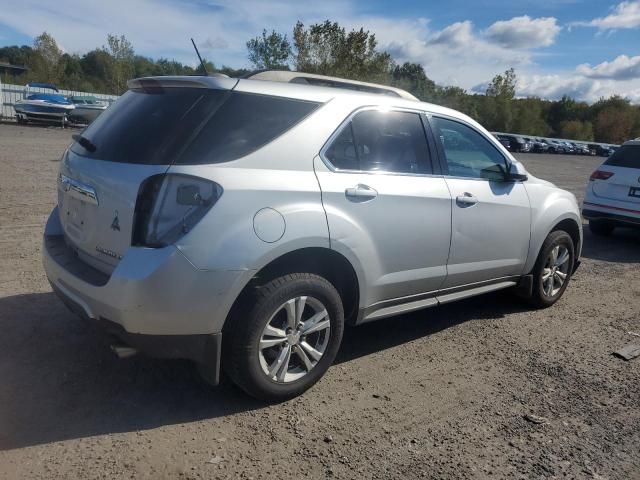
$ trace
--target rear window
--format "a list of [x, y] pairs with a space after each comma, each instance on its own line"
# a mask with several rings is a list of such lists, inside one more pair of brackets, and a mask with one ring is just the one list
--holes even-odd
[[618, 148], [603, 164], [617, 167], [634, 168], [640, 168], [640, 145], [626, 145]]
[[222, 90], [195, 88], [162, 88], [150, 90], [130, 90], [100, 116], [81, 134], [96, 147], [92, 152], [76, 142], [71, 150], [86, 157], [117, 162], [141, 164], [205, 164], [225, 162], [240, 158], [254, 151], [278, 137], [318, 107], [318, 103], [285, 98]]

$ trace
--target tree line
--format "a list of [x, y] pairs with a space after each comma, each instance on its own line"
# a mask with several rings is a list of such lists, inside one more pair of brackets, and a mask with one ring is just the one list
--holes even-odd
[[[389, 53], [379, 49], [375, 34], [362, 28], [348, 31], [336, 22], [327, 21], [306, 26], [300, 21], [294, 26], [291, 38], [285, 33], [263, 30], [262, 34], [248, 40], [246, 44], [251, 70], [217, 66], [209, 60], [204, 60], [208, 71], [240, 77], [255, 69], [283, 69], [334, 76], [395, 86], [407, 90], [421, 100], [449, 107], [466, 113], [490, 130], [530, 135], [612, 143], [621, 143], [628, 139], [640, 136], [640, 106], [632, 105], [628, 99], [615, 95], [590, 104], [566, 96], [554, 101], [534, 97], [520, 98], [516, 97], [517, 76], [513, 68], [496, 75], [488, 85], [484, 94], [473, 94], [459, 87], [438, 85], [429, 77], [421, 64], [408, 62], [398, 64]], [[0, 61], [28, 67], [27, 72], [19, 77], [3, 76], [4, 83], [51, 82], [65, 89], [115, 94], [124, 93], [127, 79], [146, 76], [203, 74], [201, 66], [194, 67], [166, 58], [153, 59], [135, 53], [133, 46], [124, 36], [108, 35], [106, 44], [81, 55], [64, 53], [50, 34], [44, 32], [35, 39], [33, 45], [0, 47]]]

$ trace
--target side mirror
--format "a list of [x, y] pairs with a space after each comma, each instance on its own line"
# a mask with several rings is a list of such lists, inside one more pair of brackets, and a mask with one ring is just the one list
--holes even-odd
[[528, 180], [528, 176], [525, 174], [520, 173], [516, 172], [512, 163], [510, 163], [506, 171], [505, 178], [506, 181], [511, 181], [522, 182]]

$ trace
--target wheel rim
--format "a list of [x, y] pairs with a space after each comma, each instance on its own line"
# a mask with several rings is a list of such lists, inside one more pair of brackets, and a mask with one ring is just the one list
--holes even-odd
[[273, 381], [280, 383], [289, 383], [300, 379], [308, 374], [318, 363], [325, 354], [329, 342], [330, 332], [330, 317], [324, 305], [316, 298], [305, 296], [300, 296], [289, 300], [281, 305], [269, 319], [266, 324], [259, 341], [259, 360], [263, 373]]
[[562, 245], [556, 245], [551, 251], [546, 261], [542, 277], [543, 292], [548, 297], [552, 297], [556, 296], [566, 282], [569, 273], [570, 263], [570, 254], [568, 248]]

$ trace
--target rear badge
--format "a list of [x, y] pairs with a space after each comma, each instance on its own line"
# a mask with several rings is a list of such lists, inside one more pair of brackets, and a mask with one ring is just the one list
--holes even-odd
[[123, 256], [113, 251], [109, 250], [97, 245], [95, 248], [96, 251], [103, 254], [121, 261], [122, 257]]
[[118, 211], [116, 210], [115, 212], [115, 216], [111, 224], [111, 226], [110, 228], [115, 231], [120, 231], [119, 220], [118, 215]]

